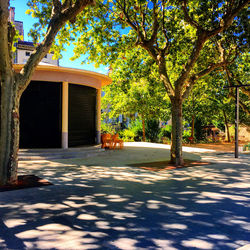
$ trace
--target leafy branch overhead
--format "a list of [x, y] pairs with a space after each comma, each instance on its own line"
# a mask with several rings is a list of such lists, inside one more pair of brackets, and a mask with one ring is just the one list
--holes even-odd
[[[116, 0], [118, 1], [97, 2], [96, 9], [91, 9], [87, 14], [88, 26], [82, 30], [83, 21], [79, 18], [76, 22], [74, 29], [76, 33], [75, 52], [74, 58], [80, 57], [82, 53], [89, 53], [89, 60], [97, 64], [112, 64], [117, 58], [121, 60], [125, 51], [138, 45], [145, 49], [159, 67], [160, 76], [169, 95], [170, 96], [179, 95], [183, 97], [187, 96], [190, 90], [197, 80], [215, 69], [220, 68], [231, 63], [231, 58], [234, 54], [235, 50], [230, 51], [222, 61], [219, 50], [215, 53], [214, 47], [220, 41], [225, 44], [228, 50], [228, 39], [231, 43], [238, 44], [243, 32], [247, 27], [245, 23], [246, 15], [244, 8], [248, 5], [249, 1], [246, 0], [225, 2], [221, 1], [181, 1], [179, 5], [171, 1], [132, 1]], [[207, 57], [205, 61], [205, 68], [197, 67], [197, 66], [205, 49]], [[241, 45], [246, 43], [246, 38], [244, 38]]]
[[[8, 21], [9, 15], [9, 5], [10, 1], [0, 0], [0, 53], [1, 57], [0, 72], [1, 101], [0, 106], [0, 130], [0, 185], [13, 184], [17, 182], [18, 151], [19, 147], [19, 113], [20, 99], [24, 90], [26, 89], [36, 68], [39, 63], [49, 51], [55, 39], [58, 32], [65, 26], [66, 22], [74, 22], [77, 15], [89, 5], [94, 4], [94, 0], [69, 0], [61, 1], [57, 0], [49, 1], [30, 0], [28, 4], [34, 17], [38, 17], [42, 24], [35, 27], [40, 27], [44, 32], [40, 43], [35, 43], [37, 46], [20, 72], [15, 72], [13, 65], [12, 54], [13, 43], [16, 39], [15, 34], [15, 30], [11, 23]], [[36, 11], [41, 7], [41, 11]], [[46, 14], [42, 17], [42, 13]]]
[[[170, 100], [173, 126], [172, 133], [171, 160], [177, 164], [182, 164], [182, 107], [183, 102], [190, 94], [194, 86], [199, 83], [202, 78], [216, 70], [221, 70], [233, 63], [240, 55], [249, 49], [249, 28], [247, 12], [248, 0], [234, 0], [230, 1], [216, 0], [206, 1], [202, 0], [192, 1], [184, 0], [180, 1], [164, 0], [111, 0], [101, 1], [97, 0], [95, 7], [84, 11], [76, 20], [74, 24], [69, 22], [60, 35], [61, 41], [66, 41], [65, 36], [74, 41], [75, 53], [72, 59], [81, 58], [83, 54], [87, 55], [87, 62], [94, 62], [96, 66], [107, 65], [111, 68], [120, 67], [126, 63], [134, 72], [133, 62], [127, 60], [127, 53], [140, 52], [151, 60], [151, 66], [157, 70], [156, 82], [163, 86]], [[63, 49], [63, 44], [58, 42], [54, 48]], [[39, 12], [40, 17], [46, 23], [46, 18], [42, 16], [42, 11]], [[152, 74], [150, 69], [147, 75]]]

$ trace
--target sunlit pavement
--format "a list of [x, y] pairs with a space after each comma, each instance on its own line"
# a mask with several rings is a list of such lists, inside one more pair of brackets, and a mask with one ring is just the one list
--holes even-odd
[[184, 148], [184, 158], [209, 161], [211, 165], [166, 171], [153, 172], [128, 166], [132, 163], [168, 160], [169, 154], [168, 146], [159, 144], [141, 143], [128, 143], [124, 150], [107, 151], [104, 155], [92, 158], [41, 162], [21, 162], [19, 170], [20, 174], [34, 174], [50, 181], [55, 185], [45, 187], [6, 192], [0, 193], [0, 249], [140, 249], [236, 249], [250, 243], [250, 155], [246, 154], [235, 160], [231, 154], [218, 155], [213, 151], [205, 151], [200, 149]]

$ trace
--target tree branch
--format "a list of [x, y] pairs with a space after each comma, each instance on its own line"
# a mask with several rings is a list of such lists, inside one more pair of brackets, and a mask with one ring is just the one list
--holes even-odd
[[[233, 86], [232, 77], [234, 77], [232, 71], [231, 74], [227, 66], [227, 65], [224, 67], [226, 74], [229, 86]], [[239, 99], [239, 103], [242, 109], [249, 115], [250, 115], [250, 111], [248, 107], [240, 100]], [[234, 100], [235, 98], [235, 94], [234, 96], [233, 89], [231, 88], [229, 88], [229, 97], [233, 98]], [[242, 88], [241, 89], [242, 92], [250, 97], [250, 91], [246, 90]], [[235, 80], [240, 84], [242, 84], [239, 80]]]
[[172, 85], [168, 76], [168, 74], [166, 68], [165, 53], [162, 51], [160, 55], [157, 56], [157, 62], [159, 69], [160, 79], [163, 81], [164, 85], [165, 88], [169, 96], [170, 97], [174, 96], [174, 89]]
[[235, 60], [237, 56], [236, 56], [230, 61], [224, 60], [224, 61], [217, 63], [212, 64], [205, 69], [196, 74], [191, 76], [188, 82], [189, 83], [182, 95], [184, 99], [188, 97], [189, 94], [193, 87], [193, 86], [197, 81], [198, 80], [206, 75], [207, 75], [216, 69], [221, 68], [223, 68], [230, 64]]
[[72, 0], [65, 0], [63, 4], [62, 5], [63, 10], [64, 9], [69, 8], [72, 4]]
[[[247, 6], [250, 1], [250, 0], [242, 0], [242, 3], [237, 6], [236, 8], [229, 11], [225, 14], [221, 22], [220, 21], [220, 26], [211, 31], [208, 31], [203, 29], [191, 19], [192, 20], [188, 19], [192, 26], [197, 26], [197, 38], [196, 43], [192, 52], [185, 66], [180, 75], [180, 76], [176, 82], [176, 89], [179, 93], [180, 92], [184, 85], [187, 79], [190, 72], [194, 66], [198, 58], [200, 53], [203, 48], [206, 41], [221, 32], [222, 32], [228, 28], [232, 23], [234, 19], [237, 15], [243, 8]], [[184, 7], [186, 6], [187, 0], [184, 0]], [[187, 10], [185, 9], [187, 8], [183, 8], [184, 13]], [[208, 70], [210, 74], [212, 70]], [[230, 5], [232, 9], [234, 7]]]
[[140, 13], [142, 20], [141, 26], [142, 28], [143, 35], [147, 40], [147, 36], [145, 27], [145, 23], [146, 19], [145, 18], [145, 14], [142, 8], [142, 6], [140, 3], [139, 8]]
[[165, 28], [165, 0], [163, 0], [162, 3], [162, 30], [165, 40], [166, 41], [164, 46], [163, 49], [166, 55], [169, 51], [170, 47], [170, 43], [168, 38], [167, 31]]
[[157, 40], [158, 28], [159, 30], [158, 14], [156, 10], [157, 6], [156, 8], [156, 3], [157, 2], [153, 1], [153, 22], [152, 33], [151, 37], [149, 41], [149, 44], [153, 45]]
[[[249, 115], [250, 115], [250, 111], [247, 105], [246, 105], [240, 100], [239, 99], [239, 103], [244, 112], [245, 112]], [[235, 99], [235, 94], [233, 92], [229, 92], [229, 96], [233, 99]]]
[[137, 33], [139, 39], [142, 41], [144, 40], [144, 37], [139, 28], [131, 19], [129, 15], [126, 10], [126, 1], [124, 1], [124, 5], [123, 6], [121, 5], [117, 2], [118, 7], [122, 12], [125, 18], [125, 22]]
[[43, 41], [37, 46], [36, 50], [32, 53], [27, 62], [20, 72], [18, 77], [22, 80], [19, 86], [20, 94], [22, 93], [29, 84], [30, 78], [34, 71], [36, 67], [42, 59], [48, 52], [58, 32], [67, 21], [71, 20], [85, 8], [89, 5], [95, 4], [95, 0], [77, 0], [68, 8], [63, 10], [59, 13], [53, 15], [49, 23], [46, 34]]
[[206, 32], [197, 30], [197, 36], [198, 34], [194, 48], [181, 73], [179, 78], [177, 79], [176, 84], [176, 89], [179, 93], [180, 92], [183, 87], [187, 79], [190, 72], [194, 66], [199, 57], [201, 50], [202, 50], [207, 39], [207, 37]]
[[[224, 67], [224, 68], [226, 72], [227, 79], [230, 87], [231, 86], [233, 85], [233, 84], [231, 79], [234, 78], [234, 80], [238, 82], [239, 85], [243, 85], [243, 83], [234, 76], [233, 72], [230, 72], [227, 66]], [[250, 87], [242, 87], [241, 89], [242, 93], [243, 93], [249, 97], [250, 99]], [[232, 93], [233, 93], [232, 90], [233, 89], [230, 89]]]
[[1, 57], [0, 68], [0, 76], [5, 74], [6, 72], [10, 72], [12, 68], [10, 56], [12, 44], [10, 40], [11, 38], [9, 27], [8, 20], [9, 13], [8, 9], [9, 5], [9, 1], [1, 0], [0, 1], [0, 53]]
[[54, 14], [58, 14], [61, 13], [62, 8], [62, 4], [61, 4], [60, 0], [52, 0], [53, 7], [52, 12], [52, 17]]
[[234, 10], [233, 8], [233, 4], [230, 4], [228, 8], [227, 13], [225, 14], [220, 22], [219, 27], [216, 28], [210, 31], [207, 31], [208, 39], [215, 36], [216, 35], [221, 32], [222, 32], [228, 28], [233, 22], [234, 18], [238, 15], [240, 11], [246, 7], [249, 3], [250, 1], [248, 0], [243, 0]]
[[182, 8], [184, 15], [184, 20], [192, 26], [196, 28], [197, 29], [202, 29], [200, 25], [197, 22], [191, 18], [187, 10], [187, 0], [183, 0], [181, 8]]

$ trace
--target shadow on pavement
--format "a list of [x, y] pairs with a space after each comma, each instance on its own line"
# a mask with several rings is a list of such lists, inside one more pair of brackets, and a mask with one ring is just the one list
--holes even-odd
[[[236, 161], [229, 163], [229, 159], [221, 158], [221, 162], [208, 166], [196, 167], [166, 171], [154, 172], [115, 164], [118, 158], [107, 161], [106, 155], [103, 159], [71, 160], [71, 161], [26, 163], [21, 168], [21, 172], [31, 172], [53, 182], [52, 186], [0, 193], [0, 248], [17, 249], [149, 249], [235, 249], [250, 242], [250, 179], [249, 164]], [[107, 166], [98, 164], [106, 160]], [[210, 156], [210, 159], [219, 160], [214, 156]], [[127, 159], [126, 164], [132, 159]]]

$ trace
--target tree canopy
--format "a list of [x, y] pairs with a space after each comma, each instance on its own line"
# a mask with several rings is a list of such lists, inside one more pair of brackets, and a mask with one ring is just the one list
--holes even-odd
[[[143, 53], [152, 59], [152, 65], [156, 66], [158, 73], [158, 80], [165, 88], [171, 102], [172, 120], [173, 124], [171, 154], [171, 161], [178, 165], [182, 163], [182, 107], [183, 101], [188, 97], [194, 85], [199, 84], [198, 80], [217, 69], [224, 68], [232, 63], [242, 51], [248, 49], [249, 36], [247, 20], [247, 6], [250, 0], [236, 0], [230, 1], [214, 0], [210, 1], [194, 0], [173, 1], [147, 0], [108, 0], [104, 1], [96, 1], [96, 7], [88, 10], [78, 17], [73, 25], [68, 24], [68, 30], [72, 29], [69, 35], [70, 39], [75, 39], [75, 58], [81, 57], [82, 54], [88, 54], [88, 61], [93, 62], [97, 65], [104, 64], [112, 67], [117, 60], [123, 61], [125, 53], [138, 47], [143, 49]], [[46, 15], [39, 15], [40, 23], [46, 22]], [[60, 44], [54, 47], [60, 48]]]
[[[20, 98], [30, 82], [31, 77], [39, 63], [49, 51], [59, 30], [69, 21], [73, 23], [78, 14], [89, 5], [94, 4], [94, 0], [66, 0], [62, 1], [58, 0], [49, 1], [43, 0], [37, 0], [29, 1], [30, 6], [35, 16], [44, 14], [46, 21], [40, 22], [41, 26], [38, 26], [44, 31], [42, 40], [37, 44], [35, 49], [20, 72], [15, 72], [13, 65], [12, 54], [13, 43], [15, 40], [16, 29], [9, 21], [9, 1], [5, 0], [0, 0], [0, 53], [1, 57], [0, 72], [0, 90], [1, 95], [0, 112], [0, 176], [0, 185], [11, 184], [15, 184], [17, 180], [18, 154], [19, 144], [19, 110]], [[42, 6], [41, 9], [44, 13], [35, 10], [38, 6]]]

